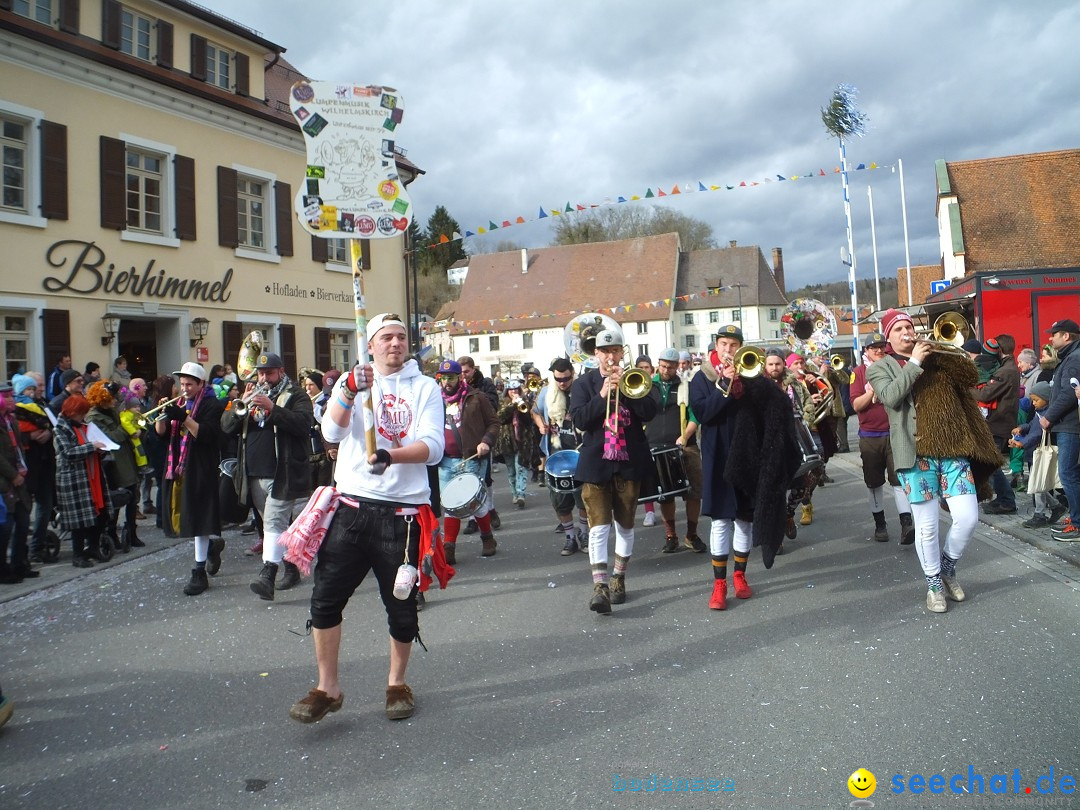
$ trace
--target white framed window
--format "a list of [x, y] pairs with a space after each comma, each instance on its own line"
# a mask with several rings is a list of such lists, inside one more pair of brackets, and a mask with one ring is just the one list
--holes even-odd
[[29, 213], [29, 180], [27, 170], [30, 145], [31, 122], [0, 112], [0, 154], [2, 154], [2, 197], [0, 203], [4, 210], [24, 214]]
[[24, 372], [28, 369], [30, 341], [29, 326], [30, 320], [27, 313], [14, 311], [0, 311], [0, 350], [4, 359], [4, 379], [10, 380], [15, 374]]
[[327, 256], [327, 262], [334, 264], [343, 264], [349, 267], [350, 261], [350, 250], [348, 240], [344, 238], [335, 238], [326, 240]]
[[533, 349], [533, 333], [529, 332], [524, 332], [522, 335], [522, 349]]
[[733, 309], [732, 312], [732, 320], [735, 322], [741, 322], [741, 309]]
[[469, 351], [472, 355], [479, 352], [479, 338], [469, 338]]
[[642, 344], [638, 344], [637, 349], [637, 356], [649, 356], [649, 348], [648, 344]]
[[648, 333], [648, 329], [647, 322], [637, 322], [637, 334], [641, 335]]
[[180, 247], [180, 241], [175, 235], [174, 171], [176, 151], [174, 146], [146, 139], [127, 133], [120, 133], [119, 137], [126, 144], [125, 161], [125, 199], [127, 227], [119, 233], [121, 240], [173, 247]]
[[145, 61], [152, 61], [154, 56], [152, 32], [155, 24], [154, 20], [124, 6], [121, 10], [120, 39], [120, 51]]
[[683, 337], [683, 342], [684, 348], [690, 349], [696, 347], [696, 336], [692, 334], [688, 334]]
[[277, 324], [266, 323], [262, 323], [251, 321], [242, 321], [241, 332], [245, 337], [253, 331], [258, 331], [261, 336], [261, 346], [260, 353], [264, 353], [276, 351], [273, 344], [273, 337], [276, 333], [276, 328]]
[[489, 336], [489, 351], [498, 351], [500, 348], [500, 336]]
[[276, 241], [274, 195], [275, 175], [250, 167], [235, 164], [231, 167], [237, 172], [237, 231], [238, 245], [234, 254], [239, 257], [280, 264], [282, 257], [275, 251]]
[[40, 167], [41, 155], [38, 134], [44, 116], [43, 112], [0, 100], [0, 222], [27, 225], [44, 228], [48, 221], [40, 215], [41, 195], [41, 176], [36, 167]]
[[329, 335], [330, 357], [330, 367], [343, 370], [351, 368], [350, 357], [351, 353], [350, 348], [353, 344], [356, 332], [340, 331], [330, 331]]
[[774, 321], [778, 320], [778, 308], [770, 308], [769, 311], [769, 317], [768, 315], [770, 321]]
[[695, 321], [694, 313], [688, 312], [683, 314], [683, 324], [689, 326], [694, 325]]
[[133, 231], [163, 235], [163, 205], [167, 159], [164, 155], [133, 146], [129, 144], [126, 152], [125, 193], [128, 229]]
[[709, 312], [709, 324], [715, 324], [719, 323], [719, 310], [713, 310]]
[[12, 9], [17, 15], [48, 25], [53, 25], [54, 17], [52, 0], [13, 0]]
[[231, 65], [233, 52], [213, 43], [207, 42], [206, 49], [206, 82], [227, 90], [231, 90]]

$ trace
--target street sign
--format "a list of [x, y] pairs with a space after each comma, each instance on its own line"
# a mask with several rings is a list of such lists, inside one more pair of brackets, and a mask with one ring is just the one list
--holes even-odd
[[931, 280], [931, 295], [937, 294], [952, 284], [950, 279], [943, 279], [939, 280]]

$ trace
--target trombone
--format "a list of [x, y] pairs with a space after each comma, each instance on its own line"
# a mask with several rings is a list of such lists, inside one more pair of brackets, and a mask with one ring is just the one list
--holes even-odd
[[[644, 371], [635, 367], [626, 368], [619, 366], [623, 369], [616, 388], [614, 399], [614, 410], [618, 413], [620, 395], [631, 399], [639, 399], [648, 395], [653, 385], [652, 380]], [[608, 397], [605, 418], [605, 426], [610, 422], [612, 407], [612, 397]]]
[[[729, 362], [735, 367], [739, 376], [749, 378], [756, 377], [763, 373], [765, 357], [763, 350], [750, 346], [740, 349]], [[717, 388], [724, 397], [729, 397], [731, 390], [731, 383], [724, 377], [720, 377], [715, 384]]]
[[184, 398], [185, 394], [181, 394], [135, 417], [135, 421], [139, 429], [146, 429], [149, 425], [167, 419], [164, 409]]

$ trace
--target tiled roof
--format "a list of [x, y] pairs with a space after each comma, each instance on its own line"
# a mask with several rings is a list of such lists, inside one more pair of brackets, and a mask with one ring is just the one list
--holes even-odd
[[676, 295], [683, 296], [711, 287], [743, 284], [741, 288], [722, 291], [717, 295], [704, 298], [694, 297], [686, 301], [676, 301], [676, 311], [737, 307], [741, 299], [742, 306], [763, 305], [786, 306], [788, 300], [777, 284], [776, 280], [759, 247], [747, 246], [694, 251], [682, 255]]
[[[613, 308], [669, 299], [674, 295], [679, 256], [679, 237], [673, 233], [612, 242], [592, 243], [534, 249], [527, 251], [527, 273], [522, 272], [522, 251], [515, 251], [477, 255], [470, 258], [468, 275], [453, 310], [455, 321], [470, 324], [469, 331], [477, 331], [476, 322], [494, 320], [491, 330], [503, 332], [563, 325], [571, 319], [571, 312], [604, 311], [619, 323], [668, 319], [671, 306], [662, 303], [647, 310], [633, 306], [627, 311], [608, 312]], [[458, 328], [450, 330], [456, 334], [465, 330]]]
[[965, 249], [965, 264], [967, 273], [1035, 267], [1072, 267], [1080, 265], [1080, 149], [947, 163], [950, 183], [959, 203]]

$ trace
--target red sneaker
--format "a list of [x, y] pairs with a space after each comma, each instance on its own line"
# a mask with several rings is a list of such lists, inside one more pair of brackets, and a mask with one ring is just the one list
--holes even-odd
[[710, 609], [717, 610], [726, 610], [726, 598], [727, 584], [725, 580], [714, 579], [714, 585], [712, 595], [709, 602]]
[[746, 581], [744, 572], [740, 571], [736, 571], [733, 575], [733, 584], [736, 597], [740, 599], [749, 599], [752, 595], [752, 590]]

